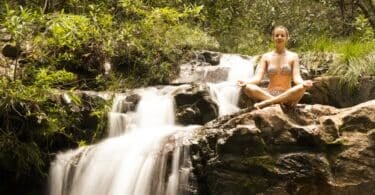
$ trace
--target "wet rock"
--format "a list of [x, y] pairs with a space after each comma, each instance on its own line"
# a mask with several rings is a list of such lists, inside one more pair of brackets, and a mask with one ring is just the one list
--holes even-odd
[[306, 53], [301, 53], [300, 57], [301, 65], [301, 74], [304, 79], [312, 79], [316, 77], [320, 76], [324, 74], [328, 71], [329, 66], [336, 61], [337, 61], [338, 55], [334, 53], [322, 52], [304, 52]]
[[375, 99], [375, 76], [369, 76], [367, 77], [362, 77], [359, 81], [359, 85], [356, 91], [352, 91], [348, 88], [344, 87], [340, 84], [340, 78], [336, 77], [319, 77], [313, 80], [315, 81], [314, 86], [307, 91], [311, 94], [310, 100], [311, 98], [311, 103], [318, 104], [322, 104], [329, 105], [340, 108], [353, 106], [360, 103]]
[[180, 66], [180, 70], [179, 77], [175, 80], [171, 82], [174, 84], [183, 83], [204, 82], [210, 82], [214, 83], [225, 80], [228, 76], [229, 67], [209, 66], [201, 66], [202, 62], [193, 62], [195, 61], [185, 64], [184, 64]]
[[202, 51], [197, 53], [196, 54], [196, 58], [191, 60], [187, 63], [180, 65], [179, 77], [170, 83], [176, 84], [181, 83], [206, 82], [210, 82], [214, 83], [226, 80], [228, 76], [229, 67], [216, 66], [220, 64], [220, 59], [222, 55], [221, 53], [209, 51]]
[[241, 111], [229, 117], [223, 117], [208, 123], [196, 133], [191, 150], [194, 168], [194, 172], [197, 176], [199, 194], [213, 194], [217, 195], [244, 194], [345, 194], [374, 194], [375, 184], [375, 114], [375, 99], [349, 108], [339, 109], [330, 106], [318, 105], [301, 105], [293, 109], [286, 110], [276, 105], [259, 110]]
[[2, 54], [6, 57], [13, 59], [15, 59], [19, 57], [21, 53], [21, 48], [17, 45], [6, 44], [2, 49]]
[[125, 110], [122, 111], [125, 113], [129, 111], [135, 111], [138, 104], [141, 98], [140, 95], [136, 94], [129, 94], [131, 95], [127, 96], [125, 100], [126, 100], [128, 106], [127, 106]]
[[198, 54], [198, 59], [199, 59], [210, 64], [211, 65], [218, 65], [220, 63], [220, 59], [221, 55], [219, 52], [207, 51], [202, 51], [202, 52]]
[[176, 113], [176, 118], [179, 123], [184, 125], [193, 124], [199, 124], [201, 125], [211, 120], [215, 119], [218, 115], [218, 107], [211, 97], [209, 93], [208, 88], [205, 84], [193, 84], [190, 88], [184, 89], [179, 91], [175, 93]]
[[252, 99], [250, 98], [245, 94], [241, 91], [238, 102], [238, 107], [240, 108], [244, 108], [253, 107], [253, 106], [256, 102]]

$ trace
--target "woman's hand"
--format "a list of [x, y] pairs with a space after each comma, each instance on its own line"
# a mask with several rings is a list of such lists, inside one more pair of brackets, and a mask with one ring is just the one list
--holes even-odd
[[238, 80], [237, 83], [238, 86], [242, 87], [246, 85], [246, 82], [242, 80]]
[[304, 80], [306, 81], [302, 81], [304, 82], [302, 83], [304, 87], [309, 88], [313, 86], [313, 81], [311, 80]]

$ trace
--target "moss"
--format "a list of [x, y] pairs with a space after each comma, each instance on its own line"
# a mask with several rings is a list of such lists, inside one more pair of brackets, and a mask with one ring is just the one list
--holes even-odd
[[[267, 179], [259, 177], [251, 177], [241, 182], [240, 184], [244, 190], [250, 194], [254, 194], [262, 192], [269, 187], [269, 182]], [[235, 192], [236, 190], [232, 191]]]
[[261, 156], [249, 157], [242, 160], [241, 163], [245, 165], [246, 166], [255, 167], [259, 167], [263, 168], [268, 171], [270, 172], [274, 172], [275, 166], [275, 162], [273, 158], [271, 156], [265, 155], [266, 156]]
[[[59, 95], [51, 95], [49, 88], [39, 88], [35, 86], [26, 86], [19, 82], [9, 82], [4, 79], [0, 81], [0, 95], [2, 98], [0, 100], [0, 125], [0, 177], [8, 178], [0, 184], [0, 194], [9, 194], [16, 189], [23, 189], [29, 191], [34, 191], [42, 190], [41, 186], [46, 183], [47, 176], [50, 163], [57, 151], [60, 151], [77, 147], [83, 143], [91, 143], [96, 142], [101, 139], [104, 135], [107, 123], [106, 114], [109, 109], [108, 103], [104, 100], [100, 99], [95, 99], [80, 95], [74, 96], [74, 100], [69, 104], [64, 102]], [[30, 194], [25, 192], [21, 191], [15, 194]]]
[[210, 172], [207, 178], [208, 185], [210, 193], [207, 194], [254, 194], [263, 192], [271, 185], [271, 181], [265, 177], [250, 174], [246, 174], [243, 172], [239, 172], [237, 171], [233, 172], [232, 170], [224, 169], [215, 169], [214, 171]]

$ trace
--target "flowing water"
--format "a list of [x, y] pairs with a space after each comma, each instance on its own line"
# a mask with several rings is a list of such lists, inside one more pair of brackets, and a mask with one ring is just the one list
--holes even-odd
[[[49, 187], [49, 194], [54, 195], [148, 195], [173, 195], [196, 194], [191, 174], [191, 164], [189, 155], [188, 140], [193, 131], [198, 126], [179, 126], [175, 124], [175, 117], [173, 94], [180, 86], [167, 86], [159, 89], [153, 87], [137, 90], [140, 100], [135, 111], [122, 112], [127, 109], [126, 94], [116, 94], [111, 111], [108, 115], [109, 121], [108, 138], [98, 144], [77, 149], [58, 154], [55, 161], [51, 164]], [[227, 81], [209, 84], [211, 92], [219, 106], [220, 115], [230, 114], [238, 110], [237, 103], [240, 89], [236, 85], [237, 79], [247, 79], [252, 75], [253, 61], [232, 55], [224, 55], [219, 66], [231, 67]]]
[[240, 93], [240, 89], [237, 85], [237, 80], [247, 80], [253, 76], [254, 70], [255, 58], [243, 57], [238, 55], [230, 54], [225, 54], [221, 57], [219, 67], [228, 67], [229, 70], [227, 79], [220, 82], [214, 83], [209, 83], [211, 96], [213, 96], [217, 103], [219, 107], [219, 116], [221, 116], [233, 113], [239, 110], [239, 108], [237, 105], [239, 99]]

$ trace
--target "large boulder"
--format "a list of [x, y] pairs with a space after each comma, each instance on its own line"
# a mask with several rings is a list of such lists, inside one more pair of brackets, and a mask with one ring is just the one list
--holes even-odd
[[301, 73], [302, 77], [305, 79], [312, 79], [320, 76], [326, 74], [330, 66], [334, 63], [338, 61], [338, 54], [334, 53], [326, 52], [302, 52], [304, 53], [300, 53]]
[[302, 105], [293, 109], [287, 109], [276, 105], [259, 110], [243, 110], [231, 116], [226, 116], [210, 122], [197, 131], [191, 147], [191, 156], [198, 183], [198, 194], [212, 195], [253, 194], [374, 194], [375, 180], [375, 99], [349, 108], [339, 109], [330, 106], [318, 105]]
[[205, 84], [195, 83], [186, 88], [181, 88], [175, 92], [174, 96], [176, 107], [176, 119], [178, 123], [184, 125], [197, 124], [202, 125], [218, 117], [219, 111], [218, 106], [212, 98], [210, 94], [208, 86]]
[[375, 99], [375, 76], [367, 76], [359, 79], [359, 83], [356, 89], [352, 90], [348, 87], [341, 85], [339, 77], [318, 77], [313, 80], [317, 82], [315, 82], [313, 87], [309, 90], [310, 96], [306, 99], [308, 103], [321, 104], [329, 105], [334, 106], [340, 108], [353, 106], [360, 103]]
[[220, 63], [220, 59], [222, 55], [221, 53], [209, 51], [200, 51], [195, 54], [195, 58], [186, 63], [179, 66], [179, 74], [177, 78], [170, 83], [177, 84], [182, 83], [205, 82], [219, 82], [225, 80], [228, 76], [229, 67], [218, 66]]
[[358, 81], [358, 85], [354, 90], [342, 83], [342, 78], [335, 76], [327, 76], [327, 74], [329, 67], [340, 62], [339, 54], [326, 52], [306, 52], [301, 54], [301, 74], [304, 79], [311, 79], [315, 81], [314, 86], [310, 89], [305, 97], [300, 101], [304, 103], [329, 105], [340, 108], [353, 106], [360, 103], [375, 99], [375, 76], [362, 76]]

